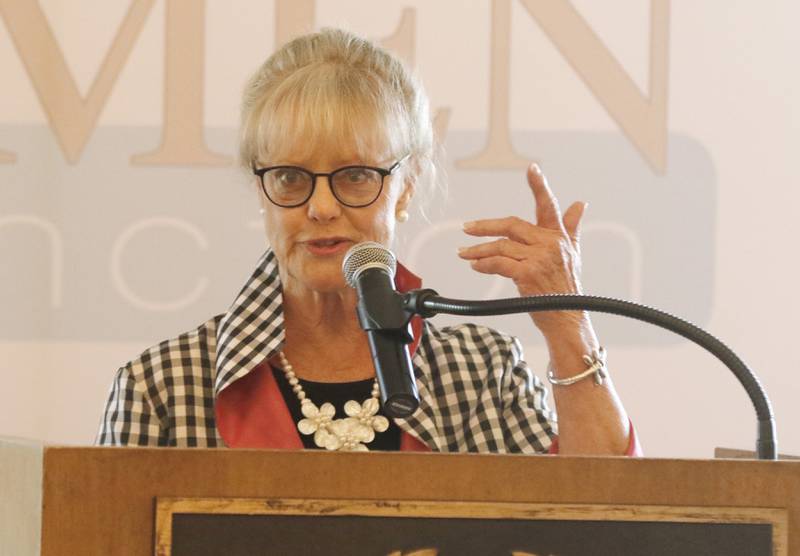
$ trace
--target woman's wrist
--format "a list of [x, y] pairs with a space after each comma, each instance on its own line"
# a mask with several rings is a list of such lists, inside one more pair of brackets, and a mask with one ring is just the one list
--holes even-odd
[[561, 312], [567, 314], [559, 314], [558, 318], [548, 319], [544, 326], [540, 327], [548, 348], [552, 368], [556, 377], [572, 374], [584, 367], [583, 356], [599, 350], [600, 345], [587, 313], [583, 312]]
[[589, 341], [597, 341], [588, 312], [584, 311], [548, 311], [531, 314], [535, 324], [543, 336], [548, 346], [552, 347], [562, 342]]

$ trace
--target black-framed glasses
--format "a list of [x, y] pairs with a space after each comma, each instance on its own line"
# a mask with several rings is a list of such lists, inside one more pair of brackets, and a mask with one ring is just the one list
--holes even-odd
[[376, 201], [383, 188], [384, 178], [392, 174], [410, 155], [406, 155], [387, 169], [358, 165], [345, 166], [328, 173], [314, 173], [302, 167], [284, 165], [257, 169], [253, 167], [253, 173], [259, 177], [262, 190], [269, 200], [277, 206], [288, 208], [298, 207], [306, 203], [313, 195], [318, 177], [327, 177], [333, 195], [342, 205], [354, 208], [366, 207]]

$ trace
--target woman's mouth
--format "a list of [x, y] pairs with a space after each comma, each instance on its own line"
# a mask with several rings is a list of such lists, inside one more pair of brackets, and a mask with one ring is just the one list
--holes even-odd
[[336, 237], [332, 238], [323, 238], [311, 240], [304, 242], [307, 248], [312, 254], [322, 256], [338, 254], [346, 251], [352, 244], [352, 242], [345, 238]]

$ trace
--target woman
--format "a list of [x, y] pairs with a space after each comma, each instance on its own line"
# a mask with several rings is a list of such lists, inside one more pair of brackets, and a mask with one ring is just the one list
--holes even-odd
[[[98, 444], [353, 449], [408, 449], [450, 451], [539, 452], [619, 454], [636, 452], [636, 436], [605, 372], [603, 352], [586, 314], [561, 312], [531, 315], [549, 348], [559, 431], [557, 444], [554, 417], [545, 403], [546, 391], [521, 358], [519, 342], [496, 331], [471, 324], [437, 330], [432, 324], [416, 322], [413, 362], [421, 401], [420, 408], [408, 418], [389, 421], [378, 412], [378, 390], [366, 336], [356, 320], [356, 293], [344, 283], [340, 266], [345, 252], [356, 243], [373, 240], [391, 248], [397, 224], [407, 220], [412, 199], [436, 180], [433, 137], [426, 96], [397, 59], [366, 41], [340, 30], [327, 30], [293, 40], [271, 56], [249, 81], [243, 99], [240, 160], [256, 176], [269, 249], [228, 312], [173, 340], [164, 341], [117, 371], [98, 439]], [[563, 215], [538, 166], [531, 165], [527, 177], [536, 205], [536, 224], [513, 218], [480, 220], [463, 226], [468, 236], [492, 238], [458, 251], [475, 271], [512, 278], [521, 295], [579, 292], [579, 228], [586, 204], [574, 203]], [[400, 290], [420, 287], [419, 279], [400, 266], [396, 280]], [[577, 376], [587, 377], [569, 385], [558, 381]]]

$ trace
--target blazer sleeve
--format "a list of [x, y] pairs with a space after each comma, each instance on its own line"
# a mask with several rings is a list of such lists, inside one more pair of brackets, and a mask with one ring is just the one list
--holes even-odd
[[166, 439], [158, 418], [144, 388], [136, 382], [129, 365], [119, 369], [112, 384], [111, 390], [106, 404], [99, 431], [95, 441], [95, 445], [110, 446], [166, 446]]
[[547, 389], [522, 358], [522, 350], [518, 340], [514, 338], [511, 345], [511, 353], [506, 362], [501, 383], [503, 435], [507, 451], [514, 453], [548, 453], [552, 442], [557, 433], [556, 413], [547, 406]]

